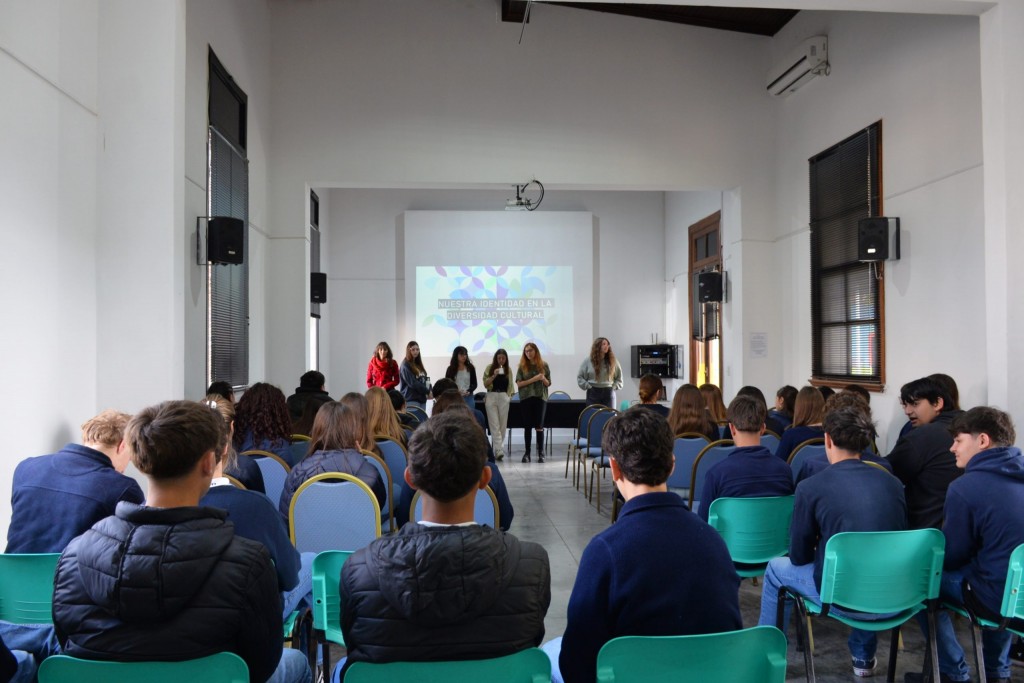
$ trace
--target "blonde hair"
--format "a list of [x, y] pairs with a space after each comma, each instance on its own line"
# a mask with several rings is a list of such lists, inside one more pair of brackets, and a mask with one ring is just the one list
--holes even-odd
[[81, 426], [81, 439], [83, 443], [99, 444], [109, 447], [117, 447], [124, 438], [125, 429], [132, 416], [122, 412], [111, 409], [107, 409], [85, 422]]
[[234, 469], [237, 461], [237, 453], [231, 440], [231, 435], [235, 413], [234, 403], [220, 394], [207, 394], [201, 403], [218, 412], [224, 422], [224, 432], [227, 445], [227, 450], [223, 458], [223, 468], [225, 472]]
[[370, 432], [368, 438], [372, 439], [374, 435], [381, 434], [389, 437], [403, 444], [405, 443], [405, 434], [400, 425], [396, 412], [386, 391], [380, 387], [371, 387], [366, 391], [367, 409]]

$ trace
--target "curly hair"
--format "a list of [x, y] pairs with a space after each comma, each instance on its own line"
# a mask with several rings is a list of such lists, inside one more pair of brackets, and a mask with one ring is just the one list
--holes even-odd
[[668, 418], [669, 425], [673, 434], [681, 434], [691, 432], [701, 434], [709, 434], [715, 427], [707, 408], [703, 392], [691, 384], [684, 384], [675, 393]]
[[[589, 357], [595, 373], [595, 378], [600, 378], [602, 365], [605, 367], [605, 371], [610, 381], [616, 362], [616, 358], [611, 346], [610, 341], [603, 337], [599, 337], [594, 340], [592, 345]], [[601, 350], [602, 342], [609, 342], [609, 349], [607, 353], [602, 355]]]
[[258, 382], [244, 392], [236, 407], [234, 445], [239, 449], [244, 443], [247, 436], [251, 435], [254, 444], [258, 444], [264, 441], [290, 441], [291, 418], [283, 392], [277, 387], [267, 383]]

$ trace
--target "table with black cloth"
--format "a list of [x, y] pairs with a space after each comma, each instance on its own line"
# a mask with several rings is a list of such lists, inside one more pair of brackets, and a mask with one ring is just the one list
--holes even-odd
[[[579, 417], [586, 405], [585, 399], [548, 399], [546, 409], [544, 423], [545, 428], [575, 429], [578, 425]], [[524, 427], [520, 401], [516, 398], [509, 402], [509, 409], [507, 426], [508, 430]], [[551, 445], [549, 440], [548, 446], [550, 453]], [[511, 445], [511, 432], [508, 439]]]

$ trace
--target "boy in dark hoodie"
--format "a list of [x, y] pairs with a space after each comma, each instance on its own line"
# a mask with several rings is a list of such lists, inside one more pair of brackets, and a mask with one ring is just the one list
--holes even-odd
[[[964, 474], [950, 484], [946, 496], [943, 532], [947, 540], [941, 589], [942, 598], [951, 602], [968, 605], [982, 616], [997, 617], [1001, 605], [1009, 558], [1014, 548], [1024, 542], [1024, 520], [1018, 512], [1024, 508], [1024, 458], [1019, 448], [1014, 447], [1015, 431], [1009, 415], [991, 407], [976, 407], [957, 417], [949, 428], [955, 439], [950, 449]], [[937, 621], [939, 665], [942, 681], [968, 681], [971, 675], [963, 651], [955, 636], [948, 612], [941, 612]], [[983, 635], [984, 662], [988, 681], [998, 683], [1010, 680], [1009, 650], [1012, 634], [1006, 631], [984, 630]], [[908, 673], [907, 681], [921, 680]]]

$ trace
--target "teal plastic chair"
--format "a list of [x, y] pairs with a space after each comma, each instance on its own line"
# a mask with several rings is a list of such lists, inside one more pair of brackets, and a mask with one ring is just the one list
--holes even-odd
[[172, 662], [124, 662], [85, 660], [63, 655], [52, 656], [43, 661], [38, 672], [39, 683], [108, 683], [112, 682], [167, 683], [249, 683], [249, 674], [246, 663], [238, 656], [232, 653], [224, 652], [198, 659]]
[[688, 506], [695, 514], [699, 511], [700, 499], [707, 471], [713, 466], [728, 457], [735, 448], [734, 441], [726, 439], [710, 442], [699, 454], [692, 465], [688, 501]]
[[475, 660], [419, 662], [398, 662], [379, 664], [361, 662], [353, 663], [345, 673], [345, 683], [405, 683], [412, 681], [419, 683], [451, 683], [455, 681], [499, 681], [503, 683], [550, 683], [551, 677], [550, 661], [545, 653], [537, 648], [530, 648], [511, 655], [489, 659]]
[[1024, 637], [1024, 628], [1020, 628], [1024, 621], [1024, 544], [1016, 546], [1009, 559], [1006, 580], [998, 621], [980, 617], [965, 605], [943, 601], [942, 607], [953, 611], [968, 619], [972, 629], [972, 641], [976, 666], [980, 683], [986, 683], [985, 668], [980, 658], [982, 650], [980, 641], [981, 629], [1004, 630]]
[[[851, 627], [872, 631], [892, 630], [887, 681], [893, 683], [895, 675], [900, 626], [920, 611], [927, 611], [930, 633], [935, 633], [935, 612], [937, 608], [945, 546], [945, 539], [941, 531], [933, 528], [905, 531], [873, 532], [844, 532], [832, 536], [826, 544], [821, 583], [820, 605], [805, 598], [784, 586], [780, 588], [778, 598], [777, 626], [782, 627], [785, 599], [793, 598], [800, 617], [796, 620], [799, 643], [805, 643], [804, 627], [808, 615], [832, 618]], [[832, 611], [833, 607], [871, 614], [892, 615], [876, 620], [866, 620]], [[811, 648], [803, 647], [808, 681], [815, 681]], [[932, 672], [938, 669], [937, 647], [934, 638], [928, 638]]]
[[597, 659], [597, 683], [703, 683], [707, 681], [731, 681], [749, 683], [784, 683], [786, 674], [786, 638], [780, 630], [771, 626], [758, 626], [747, 629], [722, 633], [679, 636], [626, 636], [610, 640], [599, 651]]
[[19, 624], [52, 624], [52, 599], [55, 570], [60, 554], [0, 554], [0, 619]]
[[[500, 515], [496, 496], [490, 486], [486, 486], [483, 490], [478, 488], [474, 504], [474, 520], [477, 524], [489, 526], [495, 529], [499, 529]], [[422, 494], [418, 490], [414, 492], [410, 507], [410, 520], [417, 522], [421, 521], [423, 517], [422, 510]]]
[[821, 436], [803, 441], [793, 449], [787, 461], [791, 468], [793, 479], [796, 483], [797, 476], [804, 462], [809, 459], [825, 454], [824, 440]]
[[[331, 673], [329, 644], [334, 643], [341, 646], [345, 645], [341, 629], [341, 616], [340, 577], [342, 568], [345, 562], [352, 555], [352, 551], [323, 551], [315, 557], [312, 565], [313, 621], [313, 641], [311, 645], [311, 652], [315, 653], [318, 643], [321, 647], [324, 676], [329, 680]], [[311, 657], [311, 667], [314, 671], [315, 657]]]
[[736, 568], [738, 574], [745, 578], [761, 576], [770, 560], [787, 554], [790, 541], [790, 528], [793, 514], [794, 496], [777, 497], [735, 498], [718, 498], [711, 503], [708, 522], [723, 538], [734, 563], [744, 565], [756, 565]]

